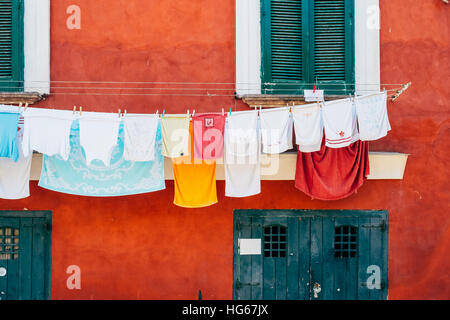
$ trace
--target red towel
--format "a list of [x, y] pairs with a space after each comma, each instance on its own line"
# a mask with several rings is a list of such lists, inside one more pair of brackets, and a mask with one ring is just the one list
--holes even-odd
[[192, 121], [193, 122], [194, 150], [194, 159], [211, 160], [219, 159], [223, 157], [224, 145], [224, 138], [225, 115], [214, 113], [195, 114]]
[[363, 184], [370, 172], [369, 163], [369, 142], [358, 141], [346, 147], [335, 149], [326, 147], [323, 142], [320, 151], [309, 153], [304, 153], [298, 151], [295, 183], [295, 187], [313, 198], [324, 200], [336, 200], [346, 198], [355, 192]]

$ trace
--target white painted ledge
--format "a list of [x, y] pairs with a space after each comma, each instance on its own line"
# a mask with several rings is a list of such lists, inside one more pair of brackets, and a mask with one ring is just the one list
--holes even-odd
[[[380, 152], [369, 152], [370, 170], [371, 173], [368, 177], [369, 180], [402, 180], [404, 175], [408, 155], [400, 153]], [[261, 180], [281, 180], [290, 181], [295, 180], [295, 171], [297, 154], [293, 153], [288, 153], [277, 156], [262, 155], [261, 162]], [[34, 154], [32, 164], [30, 180], [34, 181], [39, 180], [42, 166], [42, 154]], [[173, 172], [171, 159], [165, 158], [164, 168], [166, 180], [173, 180]], [[225, 180], [223, 164], [218, 164], [216, 176], [217, 180]]]

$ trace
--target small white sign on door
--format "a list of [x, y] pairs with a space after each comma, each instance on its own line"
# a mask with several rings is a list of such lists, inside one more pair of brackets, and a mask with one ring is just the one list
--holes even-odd
[[319, 101], [320, 102], [324, 101], [324, 90], [304, 90], [304, 97], [306, 102], [315, 102]]
[[239, 239], [239, 254], [242, 255], [261, 255], [261, 239]]

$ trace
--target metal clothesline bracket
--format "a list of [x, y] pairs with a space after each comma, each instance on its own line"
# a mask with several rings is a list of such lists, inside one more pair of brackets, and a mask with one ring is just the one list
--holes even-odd
[[391, 101], [393, 102], [411, 86], [412, 82], [408, 82], [408, 83], [402, 86], [402, 89], [398, 90], [396, 94], [391, 97]]

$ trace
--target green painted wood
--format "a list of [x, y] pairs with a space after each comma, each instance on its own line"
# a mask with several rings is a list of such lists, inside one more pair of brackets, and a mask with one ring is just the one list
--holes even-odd
[[[263, 254], [259, 255], [252, 255], [251, 258], [252, 265], [251, 266], [251, 284], [252, 282], [251, 291], [251, 300], [261, 300], [263, 296]], [[261, 217], [251, 217], [252, 227], [252, 239], [263, 239], [263, 221]], [[261, 241], [261, 246], [263, 246], [263, 241]], [[263, 252], [263, 248], [261, 248], [261, 252]]]
[[[285, 256], [281, 256], [277, 258], [274, 258], [275, 262], [275, 278], [276, 276], [275, 285], [275, 293], [276, 291], [275, 300], [287, 300], [287, 282], [291, 280], [290, 276], [287, 272], [287, 263], [288, 255], [289, 251], [287, 250]], [[289, 228], [287, 222], [287, 218], [281, 218], [277, 220], [277, 225], [282, 226], [286, 228], [286, 234], [284, 237], [288, 242], [287, 235]], [[275, 225], [275, 220], [274, 223]]]
[[[18, 259], [13, 259], [13, 257], [9, 260], [6, 261], [7, 265], [7, 277], [6, 275], [7, 283], [7, 300], [19, 300], [19, 268], [20, 252]], [[19, 229], [19, 247], [20, 245], [20, 219], [9, 219], [6, 226], [13, 229]]]
[[[234, 222], [245, 216], [251, 227], [251, 237], [257, 238], [261, 236], [264, 244], [264, 226], [279, 225], [287, 227], [288, 247], [286, 259], [270, 257], [262, 257], [258, 260], [254, 255], [250, 266], [245, 266], [251, 273], [251, 282], [255, 284], [262, 274], [262, 289], [252, 285], [252, 292], [239, 295], [239, 299], [310, 299], [314, 300], [312, 288], [316, 282], [320, 284], [322, 290], [316, 300], [347, 299], [387, 299], [387, 211], [325, 210], [236, 210]], [[357, 251], [354, 258], [338, 258], [334, 257], [335, 228], [341, 226], [356, 226], [357, 244]], [[383, 289], [376, 292], [370, 290], [363, 286], [369, 276], [366, 272], [368, 266], [375, 263], [382, 268]], [[238, 266], [234, 263], [235, 284], [242, 271], [242, 263]], [[259, 265], [253, 262], [262, 260], [262, 267], [258, 271]], [[237, 240], [236, 231], [239, 224], [235, 222], [235, 243]], [[262, 298], [258, 293], [263, 290]]]
[[33, 239], [32, 234], [33, 230], [32, 227], [32, 223], [27, 223], [31, 218], [21, 218], [20, 221], [20, 257], [19, 262], [20, 266], [19, 277], [19, 283], [20, 289], [19, 300], [30, 300], [32, 295], [31, 294], [31, 284], [32, 262], [32, 241]]
[[[381, 290], [374, 289], [370, 290], [370, 300], [380, 300], [387, 299], [387, 269], [385, 266], [385, 262], [387, 258], [387, 242], [385, 239], [387, 233], [385, 228], [379, 226], [387, 225], [386, 219], [381, 217], [371, 217], [370, 240], [371, 251], [370, 262], [371, 265], [379, 266], [381, 270]], [[369, 274], [366, 275], [369, 277]]]
[[311, 261], [310, 272], [311, 300], [322, 300], [323, 294], [319, 293], [317, 298], [314, 297], [313, 289], [316, 283], [320, 285], [323, 291], [324, 282], [323, 273], [323, 232], [322, 225], [323, 217], [313, 217], [311, 220]]
[[311, 89], [317, 80], [320, 89], [324, 89], [327, 94], [338, 94], [345, 95], [354, 92], [354, 0], [337, 0], [333, 1], [325, 0], [262, 0], [262, 15], [261, 22], [262, 38], [262, 88], [264, 94], [301, 94], [304, 89]]
[[328, 300], [335, 299], [336, 287], [335, 289], [334, 281], [335, 273], [333, 272], [335, 264], [334, 253], [334, 233], [335, 217], [330, 217], [328, 218], [323, 218], [322, 222], [323, 236], [322, 242], [323, 246], [322, 255], [322, 267], [325, 275], [323, 283], [321, 283], [322, 290], [320, 294], [323, 300]]
[[368, 277], [367, 268], [370, 264], [371, 254], [370, 228], [363, 227], [370, 225], [371, 217], [361, 217], [359, 219], [358, 228], [359, 226], [358, 235], [358, 283], [359, 281], [358, 290], [358, 299], [363, 300], [370, 300], [370, 291], [366, 285], [366, 281]]
[[233, 285], [232, 290], [233, 296], [233, 300], [238, 300], [239, 298], [239, 292], [237, 284], [237, 279], [239, 279], [240, 268], [239, 264], [240, 262], [238, 250], [239, 251], [238, 245], [239, 233], [240, 212], [238, 211], [234, 211], [233, 214]]
[[[239, 255], [240, 264], [239, 262], [240, 270], [238, 287], [239, 293], [239, 299], [248, 299], [251, 295], [252, 285], [251, 287], [252, 279], [252, 255]], [[239, 231], [239, 238], [252, 238], [252, 231], [251, 218], [250, 216], [242, 215], [240, 216]]]
[[287, 258], [287, 293], [286, 300], [295, 300], [299, 299], [299, 282], [300, 275], [299, 260], [299, 220], [296, 216], [287, 218], [287, 227], [288, 225], [287, 234], [288, 245]]
[[23, 90], [23, 67], [24, 63], [23, 40], [23, 0], [0, 0], [0, 91], [19, 91]]
[[[335, 262], [334, 274], [335, 278], [334, 284], [335, 288], [335, 295], [334, 299], [345, 300], [356, 300], [358, 291], [358, 253], [356, 253], [355, 257], [334, 258]], [[343, 218], [335, 217], [335, 223], [334, 228], [343, 226], [350, 227], [358, 228], [358, 218]], [[350, 237], [350, 233], [346, 236]]]
[[298, 244], [299, 242], [299, 283], [298, 281], [299, 289], [299, 294], [298, 299], [303, 300], [310, 300], [311, 296], [311, 286], [310, 269], [311, 253], [310, 249], [311, 245], [311, 219], [303, 217], [296, 217], [299, 221]]
[[[5, 277], [0, 277], [0, 299], [3, 300], [7, 300], [8, 298], [7, 294], [8, 290], [8, 278], [6, 278], [10, 275], [7, 273]], [[0, 228], [9, 226], [9, 220], [4, 218], [3, 219], [0, 215]], [[8, 262], [9, 261], [0, 259], [0, 268], [4, 268], [8, 271]]]

